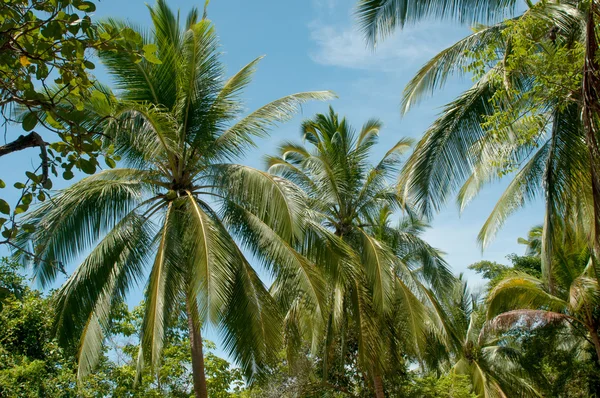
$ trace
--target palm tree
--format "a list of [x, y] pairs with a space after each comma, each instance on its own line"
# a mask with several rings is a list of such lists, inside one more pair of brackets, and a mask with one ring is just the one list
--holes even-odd
[[598, 311], [600, 304], [600, 287], [586, 236], [577, 234], [577, 229], [572, 228], [561, 231], [563, 240], [560, 245], [555, 246], [553, 256], [555, 288], [551, 292], [547, 282], [530, 275], [522, 273], [504, 278], [489, 292], [487, 316], [490, 321], [489, 330], [506, 329], [519, 324], [524, 324], [530, 327], [552, 326], [561, 323], [569, 326], [573, 334], [590, 344], [595, 350], [599, 364], [600, 362], [600, 318]]
[[[369, 40], [374, 41], [390, 32], [392, 28], [429, 16], [453, 18], [460, 15], [461, 22], [486, 22], [501, 21], [486, 27], [478, 27], [476, 32], [441, 52], [426, 64], [404, 89], [403, 113], [425, 95], [443, 86], [449, 76], [470, 72], [469, 67], [473, 61], [467, 54], [494, 47], [497, 55], [473, 87], [445, 107], [443, 112], [427, 131], [406, 164], [399, 186], [404, 195], [411, 197], [419, 210], [428, 216], [438, 209], [457, 190], [461, 212], [484, 185], [514, 171], [514, 177], [482, 228], [478, 238], [483, 247], [491, 241], [508, 216], [539, 195], [545, 195], [546, 213], [542, 237], [542, 250], [545, 275], [550, 279], [554, 231], [568, 218], [573, 217], [589, 220], [592, 247], [599, 245], [600, 199], [595, 166], [598, 162], [597, 147], [592, 132], [596, 130], [594, 108], [594, 78], [588, 75], [597, 67], [590, 57], [595, 51], [595, 35], [589, 28], [596, 2], [558, 4], [545, 2], [533, 5], [521, 15], [513, 19], [501, 20], [503, 15], [512, 9], [514, 2], [441, 2], [420, 7], [402, 2], [363, 0], [359, 6], [359, 13]], [[564, 92], [562, 98], [549, 96], [544, 102], [528, 103], [528, 95], [534, 90], [540, 90], [538, 76], [525, 66], [511, 64], [512, 47], [520, 31], [514, 28], [529, 23], [537, 27], [536, 46], [531, 56], [550, 60], [565, 57], [565, 50], [573, 58], [568, 60], [583, 82]], [[510, 110], [516, 117], [509, 129], [499, 130], [485, 125], [498, 110], [498, 102], [502, 110]], [[532, 139], [521, 139], [526, 129], [537, 129]], [[535, 118], [538, 127], [530, 125]]]
[[526, 246], [525, 256], [541, 257], [543, 227], [542, 225], [538, 225], [530, 229], [527, 239], [523, 238], [518, 238], [517, 242]]
[[[216, 33], [212, 23], [193, 9], [183, 24], [162, 0], [150, 9], [153, 25], [149, 31], [112, 19], [105, 22], [124, 29], [125, 34], [140, 34], [140, 49], [155, 49], [160, 60], [133, 62], [125, 54], [106, 52], [98, 54], [117, 85], [118, 99], [114, 104], [95, 97], [85, 111], [104, 121], [106, 146], [122, 159], [123, 168], [109, 169], [89, 177], [58, 193], [54, 199], [41, 205], [28, 219], [38, 227], [35, 232], [20, 237], [35, 247], [33, 274], [45, 287], [55, 280], [59, 264], [68, 264], [92, 249], [57, 293], [56, 327], [61, 343], [78, 346], [79, 378], [85, 377], [97, 362], [104, 329], [110, 321], [110, 309], [123, 300], [129, 289], [148, 275], [145, 293], [145, 313], [141, 330], [140, 367], [148, 362], [157, 371], [169, 316], [182, 301], [186, 304], [192, 356], [194, 390], [197, 397], [206, 397], [201, 328], [207, 321], [216, 324], [224, 337], [224, 344], [249, 377], [258, 373], [276, 350], [280, 340], [279, 315], [269, 294], [234, 239], [239, 227], [260, 241], [269, 243], [270, 252], [258, 247], [256, 254], [276, 272], [283, 272], [298, 285], [318, 292], [318, 280], [309, 261], [296, 261], [304, 257], [293, 251], [288, 243], [298, 235], [300, 199], [289, 182], [252, 168], [229, 163], [254, 145], [253, 137], [266, 135], [269, 127], [289, 118], [304, 101], [332, 99], [331, 92], [306, 92], [283, 97], [239, 118], [243, 106], [239, 95], [249, 83], [260, 58], [251, 62], [228, 80], [224, 79]], [[241, 220], [230, 217], [229, 207], [245, 212], [256, 220], [241, 226], [232, 224]]]
[[525, 370], [519, 364], [520, 353], [517, 347], [508, 340], [494, 335], [485, 323], [485, 309], [482, 301], [478, 296], [471, 293], [461, 275], [450, 294], [433, 300], [439, 323], [433, 327], [429, 334], [428, 347], [424, 360], [425, 365], [433, 370], [444, 370], [468, 376], [473, 387], [473, 391], [479, 398], [540, 396], [530, 382]]
[[[392, 186], [387, 183], [387, 178], [397, 167], [400, 154], [410, 146], [410, 140], [402, 139], [388, 151], [374, 167], [369, 164], [369, 154], [376, 142], [381, 123], [374, 119], [367, 121], [357, 135], [345, 119], [341, 118], [330, 108], [328, 114], [319, 114], [303, 123], [302, 132], [306, 146], [288, 142], [280, 146], [279, 156], [268, 157], [269, 172], [285, 177], [296, 184], [306, 193], [308, 210], [305, 216], [310, 229], [332, 231], [341, 245], [341, 254], [323, 270], [328, 288], [326, 312], [307, 323], [306, 316], [312, 310], [286, 281], [276, 280], [272, 289], [277, 299], [285, 304], [287, 313], [285, 324], [288, 339], [306, 336], [313, 342], [313, 348], [321, 346], [323, 350], [319, 354], [323, 362], [323, 379], [327, 380], [329, 367], [334, 360], [335, 342], [340, 342], [338, 361], [343, 361], [349, 326], [358, 342], [358, 367], [370, 376], [376, 395], [380, 398], [384, 393], [382, 375], [384, 371], [389, 334], [382, 322], [393, 319], [395, 315], [411, 325], [412, 339], [418, 339], [421, 320], [425, 311], [412, 289], [420, 278], [437, 286], [443, 286], [451, 277], [444, 262], [436, 251], [419, 238], [420, 226], [415, 222], [406, 224], [404, 229], [394, 229], [388, 225], [391, 212], [402, 206]], [[299, 251], [304, 253], [310, 241], [299, 242]], [[419, 258], [421, 268], [413, 267]]]

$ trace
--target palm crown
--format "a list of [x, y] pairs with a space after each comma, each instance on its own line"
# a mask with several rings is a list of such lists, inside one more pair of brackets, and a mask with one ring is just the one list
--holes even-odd
[[[93, 248], [58, 293], [57, 328], [63, 341], [70, 341], [81, 335], [79, 346], [80, 375], [87, 373], [94, 364], [111, 308], [123, 298], [131, 286], [149, 273], [144, 266], [151, 264], [145, 294], [146, 311], [143, 322], [140, 364], [146, 359], [155, 367], [159, 361], [165, 330], [171, 313], [182, 299], [186, 301], [193, 352], [201, 348], [200, 327], [208, 319], [220, 326], [227, 347], [249, 375], [259, 371], [268, 356], [267, 346], [279, 342], [277, 313], [266, 290], [233, 238], [231, 222], [240, 220], [228, 216], [227, 208], [241, 209], [261, 222], [260, 236], [290, 253], [289, 242], [298, 218], [297, 206], [282, 180], [255, 169], [227, 163], [253, 144], [253, 137], [265, 135], [269, 127], [290, 117], [300, 104], [308, 100], [333, 98], [330, 92], [299, 93], [276, 100], [241, 118], [242, 105], [239, 96], [250, 80], [259, 59], [254, 60], [229, 79], [224, 81], [216, 32], [207, 18], [199, 19], [197, 9], [190, 12], [181, 31], [179, 18], [160, 0], [151, 11], [153, 28], [149, 33], [115, 20], [105, 22], [138, 32], [142, 38], [139, 47], [156, 50], [160, 61], [133, 63], [126, 55], [111, 52], [101, 53], [100, 57], [115, 80], [119, 100], [93, 99], [87, 106], [87, 112], [104, 122], [107, 145], [112, 144], [126, 167], [102, 171], [75, 184], [41, 207], [29, 218], [39, 226], [36, 233], [20, 237], [32, 242], [39, 254], [33, 270], [43, 284], [49, 284], [57, 274], [56, 264], [74, 261], [87, 250]], [[259, 248], [258, 253], [271, 266], [275, 259]], [[202, 363], [194, 363], [194, 375], [204, 370], [195, 368]], [[247, 225], [251, 234], [256, 224]]]

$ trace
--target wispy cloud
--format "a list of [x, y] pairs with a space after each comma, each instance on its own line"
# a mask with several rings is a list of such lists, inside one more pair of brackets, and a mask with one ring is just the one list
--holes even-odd
[[316, 47], [309, 54], [312, 60], [320, 64], [325, 65], [356, 69], [386, 71], [398, 71], [398, 69], [414, 68], [421, 65], [443, 49], [451, 44], [464, 35], [464, 28], [455, 27], [429, 22], [425, 22], [405, 28], [386, 40], [382, 41], [375, 50], [368, 47], [360, 30], [350, 21], [343, 25], [324, 23], [324, 19], [319, 18], [309, 25], [310, 36]]
[[324, 9], [328, 11], [332, 11], [336, 6], [338, 0], [313, 0], [313, 5], [314, 3], [315, 7], [321, 11]]

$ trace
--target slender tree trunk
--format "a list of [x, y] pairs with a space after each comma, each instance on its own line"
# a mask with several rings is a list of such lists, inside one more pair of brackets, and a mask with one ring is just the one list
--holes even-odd
[[376, 398], [385, 398], [383, 382], [382, 377], [377, 373], [375, 373], [373, 377], [374, 389]]
[[191, 352], [192, 360], [192, 374], [195, 397], [198, 398], [206, 398], [208, 397], [206, 380], [204, 370], [204, 362], [201, 331], [195, 319], [197, 320], [197, 310], [195, 300], [188, 297], [186, 301], [186, 305]]
[[596, 58], [598, 51], [598, 43], [595, 31], [595, 22], [596, 0], [591, 0], [590, 7], [588, 11], [586, 27], [585, 60], [582, 86], [583, 102], [583, 122], [585, 130], [585, 137], [590, 157], [591, 178], [594, 222], [593, 221], [594, 232], [592, 237], [593, 241], [593, 252], [596, 259], [600, 258], [600, 150], [598, 142], [597, 122], [596, 118], [600, 115], [600, 78], [599, 73], [600, 69]]
[[595, 350], [596, 351], [598, 364], [600, 365], [600, 337], [597, 330], [591, 330], [590, 333], [592, 342], [593, 342]]

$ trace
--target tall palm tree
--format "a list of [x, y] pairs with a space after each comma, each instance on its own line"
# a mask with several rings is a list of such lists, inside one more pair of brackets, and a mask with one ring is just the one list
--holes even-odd
[[152, 29], [146, 30], [114, 19], [105, 23], [121, 27], [125, 34], [137, 31], [141, 38], [139, 49], [156, 50], [160, 61], [134, 63], [123, 53], [103, 52], [98, 55], [117, 84], [118, 101], [110, 103], [97, 97], [87, 105], [86, 112], [105, 123], [104, 139], [122, 159], [123, 168], [109, 169], [87, 178], [62, 191], [31, 214], [29, 221], [37, 226], [36, 232], [20, 237], [35, 247], [34, 274], [43, 285], [51, 283], [57, 275], [56, 265], [76, 260], [92, 249], [57, 293], [56, 327], [61, 343], [78, 346], [79, 378], [84, 377], [96, 363], [111, 309], [123, 299], [131, 287], [148, 275], [145, 293], [145, 312], [141, 332], [140, 367], [147, 363], [157, 370], [170, 313], [183, 301], [186, 305], [192, 356], [194, 390], [197, 397], [206, 397], [201, 330], [206, 321], [216, 324], [224, 337], [225, 345], [249, 377], [259, 372], [272, 355], [280, 339], [280, 318], [269, 294], [234, 239], [240, 220], [231, 217], [226, 209], [235, 208], [250, 214], [257, 222], [242, 225], [246, 232], [262, 242], [269, 242], [270, 251], [257, 248], [256, 254], [276, 272], [283, 272], [306, 291], [319, 294], [319, 281], [311, 263], [290, 248], [289, 242], [298, 235], [300, 199], [290, 183], [253, 168], [229, 163], [254, 145], [253, 137], [266, 135], [269, 127], [290, 117], [302, 102], [315, 99], [323, 100], [333, 98], [331, 92], [306, 92], [283, 97], [239, 118], [243, 108], [239, 95], [249, 83], [260, 58], [251, 62], [225, 81], [216, 33], [212, 23], [193, 8], [184, 22], [161, 0], [151, 9]]
[[[288, 142], [281, 145], [278, 156], [268, 157], [267, 162], [270, 172], [284, 177], [301, 187], [307, 198], [307, 212], [305, 217], [311, 228], [332, 231], [344, 250], [337, 260], [324, 269], [328, 293], [326, 311], [311, 323], [307, 323], [305, 314], [312, 310], [297, 293], [290, 297], [289, 292], [295, 290], [284, 281], [276, 280], [273, 289], [275, 297], [286, 304], [286, 330], [289, 336], [310, 336], [314, 347], [323, 346], [323, 351], [317, 354], [323, 359], [323, 378], [327, 380], [336, 341], [340, 342], [341, 362], [344, 358], [347, 327], [354, 327], [353, 334], [357, 337], [359, 368], [370, 376], [377, 397], [383, 396], [382, 373], [385, 369], [387, 332], [381, 322], [392, 319], [395, 312], [403, 321], [411, 324], [412, 339], [417, 339], [424, 308], [411, 289], [419, 278], [441, 287], [452, 277], [439, 253], [418, 238], [419, 228], [415, 222], [411, 230], [407, 224], [405, 230], [388, 227], [388, 219], [392, 210], [399, 209], [401, 205], [393, 187], [386, 180], [397, 167], [400, 154], [410, 146], [410, 140], [402, 139], [391, 148], [375, 166], [370, 166], [369, 157], [382, 123], [374, 119], [367, 121], [357, 135], [345, 119], [341, 118], [330, 107], [329, 114], [319, 114], [303, 123], [302, 132], [306, 145]], [[420, 256], [424, 260], [418, 263], [422, 267], [417, 270], [413, 261]], [[298, 242], [300, 251], [310, 243]]]
[[515, 396], [526, 397], [535, 397], [540, 396], [530, 381], [528, 376], [519, 363], [520, 354], [518, 348], [508, 340], [494, 335], [485, 323], [485, 308], [481, 299], [470, 292], [466, 283], [461, 276], [451, 293], [438, 299], [433, 299], [439, 322], [429, 334], [428, 349], [423, 361], [431, 370], [444, 370], [468, 376], [473, 387], [473, 392], [480, 398], [511, 397]]
[[[479, 240], [483, 247], [491, 241], [508, 216], [535, 197], [545, 195], [546, 212], [542, 240], [542, 249], [545, 275], [550, 278], [554, 230], [567, 218], [576, 216], [589, 220], [592, 247], [598, 249], [600, 242], [600, 199], [596, 164], [599, 160], [595, 135], [598, 113], [595, 109], [597, 85], [595, 78], [596, 33], [593, 28], [595, 2], [543, 2], [533, 5], [517, 18], [501, 20], [514, 6], [515, 2], [482, 2], [442, 1], [419, 5], [402, 1], [363, 1], [358, 5], [363, 26], [371, 42], [387, 34], [395, 27], [429, 16], [457, 18], [462, 22], [496, 22], [490, 26], [479, 27], [476, 32], [446, 49], [429, 61], [408, 84], [404, 92], [403, 113], [425, 95], [443, 86], [449, 76], [466, 73], [471, 61], [467, 53], [494, 45], [497, 56], [474, 86], [448, 105], [422, 138], [407, 163], [399, 188], [412, 198], [423, 213], [430, 215], [442, 205], [451, 194], [458, 191], [458, 203], [461, 211], [485, 184], [506, 174], [506, 166], [515, 171], [514, 178], [480, 231]], [[560, 98], [550, 97], [543, 103], [527, 104], [527, 94], [539, 79], [524, 67], [509, 74], [507, 67], [512, 55], [512, 28], [515, 22], [533, 20], [541, 27], [537, 35], [537, 51], [531, 57], [557, 57], [561, 49], [584, 48], [581, 52], [573, 51], [574, 57], [570, 62], [580, 69], [581, 84]], [[498, 110], [492, 104], [493, 98], [506, 98], [503, 109], [513, 109], [518, 116], [509, 132], [481, 126]], [[538, 108], [540, 127], [532, 140], [519, 139], [521, 131], [526, 131], [534, 107]]]

